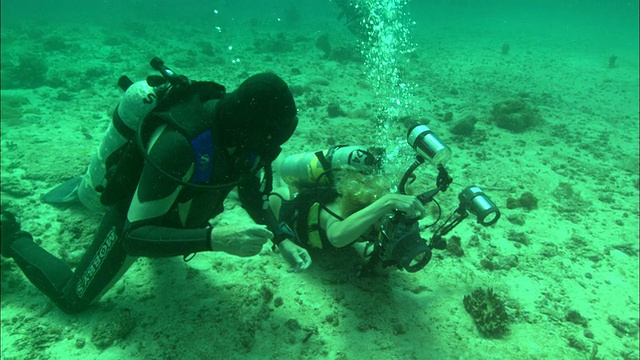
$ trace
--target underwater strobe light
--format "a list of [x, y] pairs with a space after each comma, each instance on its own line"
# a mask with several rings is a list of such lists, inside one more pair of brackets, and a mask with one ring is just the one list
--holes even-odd
[[484, 226], [489, 226], [497, 222], [500, 216], [500, 212], [498, 208], [485, 194], [478, 186], [469, 186], [459, 193], [460, 206], [476, 216], [479, 223]]
[[418, 155], [430, 160], [433, 164], [437, 166], [445, 164], [451, 158], [451, 150], [432, 132], [430, 128], [425, 125], [418, 124], [409, 128], [407, 138], [409, 145], [415, 150]]

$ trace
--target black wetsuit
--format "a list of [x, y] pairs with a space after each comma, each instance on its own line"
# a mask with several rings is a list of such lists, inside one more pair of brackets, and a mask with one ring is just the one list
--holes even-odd
[[[219, 147], [220, 140], [212, 130], [211, 141], [212, 157], [201, 158], [197, 161], [212, 161], [207, 178], [203, 179], [197, 168], [193, 145], [181, 132], [170, 126], [160, 124], [152, 134], [147, 150], [149, 157], [173, 176], [189, 183], [198, 175], [200, 185], [232, 184], [216, 191], [195, 189], [182, 185], [161, 174], [146, 162], [138, 184], [137, 191], [132, 200], [123, 201], [107, 209], [93, 242], [74, 271], [65, 263], [34, 243], [30, 234], [22, 232], [10, 246], [11, 255], [30, 281], [50, 298], [63, 312], [74, 313], [83, 310], [106, 290], [132, 262], [137, 256], [160, 257], [184, 255], [211, 250], [209, 220], [223, 211], [223, 202], [236, 183], [242, 204], [256, 222], [265, 224], [268, 215], [263, 210], [263, 195], [260, 189], [259, 176], [264, 165], [260, 158], [246, 152], [228, 155], [227, 149]], [[205, 112], [208, 117], [213, 118], [212, 103], [208, 102]], [[274, 231], [272, 222], [268, 227]]]

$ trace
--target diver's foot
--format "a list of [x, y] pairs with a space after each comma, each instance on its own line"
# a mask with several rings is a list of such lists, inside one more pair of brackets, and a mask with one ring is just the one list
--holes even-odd
[[74, 203], [78, 201], [78, 190], [82, 181], [82, 176], [78, 176], [73, 178], [58, 185], [46, 193], [41, 196], [41, 200], [46, 203], [54, 205], [59, 204], [67, 204]]
[[16, 219], [15, 215], [10, 212], [2, 211], [0, 215], [1, 223], [1, 245], [0, 252], [3, 257], [12, 257], [11, 245], [17, 238], [19, 233], [21, 233], [20, 227], [20, 223]]

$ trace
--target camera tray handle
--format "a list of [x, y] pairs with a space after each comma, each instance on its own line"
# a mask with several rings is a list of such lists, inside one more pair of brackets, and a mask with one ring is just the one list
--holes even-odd
[[446, 170], [442, 164], [438, 165], [438, 167], [439, 172], [436, 179], [436, 185], [439, 191], [445, 192], [448, 189], [449, 185], [453, 182], [453, 178], [449, 176], [448, 172]]
[[[423, 201], [423, 204], [426, 204], [426, 202], [431, 201], [438, 191], [445, 192], [453, 181], [453, 177], [450, 177], [448, 173], [442, 164], [437, 165], [438, 170], [438, 174], [436, 180], [436, 191], [427, 201]], [[407, 169], [402, 178], [398, 186], [399, 193], [406, 194], [406, 186], [408, 181], [412, 176], [415, 170], [422, 164], [426, 161], [424, 157], [418, 155], [415, 162]]]
[[458, 225], [465, 219], [468, 217], [468, 213], [465, 209], [461, 204], [449, 217], [441, 227], [437, 229], [431, 238], [429, 243], [429, 247], [434, 248], [441, 250], [446, 248], [446, 243], [442, 238]]
[[424, 205], [433, 200], [436, 195], [440, 192], [440, 189], [436, 188], [429, 190], [415, 197]]

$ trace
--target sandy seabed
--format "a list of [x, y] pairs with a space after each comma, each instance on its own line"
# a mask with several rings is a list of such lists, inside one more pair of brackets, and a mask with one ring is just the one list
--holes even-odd
[[[503, 217], [495, 227], [483, 228], [470, 219], [452, 233], [460, 237], [464, 256], [440, 251], [423, 271], [413, 274], [398, 272], [387, 277], [357, 278], [358, 263], [350, 250], [313, 253], [313, 267], [303, 274], [288, 273], [286, 262], [267, 248], [253, 258], [238, 258], [221, 253], [202, 253], [186, 264], [181, 258], [142, 259], [90, 310], [72, 317], [59, 311], [26, 280], [13, 261], [2, 258], [2, 359], [533, 359], [638, 358], [638, 43], [618, 43], [616, 67], [607, 67], [612, 50], [592, 41], [594, 29], [572, 29], [572, 33], [531, 31], [506, 27], [488, 28], [461, 20], [415, 28], [413, 36], [418, 47], [404, 69], [404, 78], [414, 84], [415, 117], [427, 122], [454, 151], [448, 167], [455, 184], [439, 198], [446, 215], [457, 207], [457, 193], [468, 184], [480, 184], [502, 209]], [[300, 112], [300, 126], [283, 151], [288, 154], [317, 150], [336, 144], [370, 144], [375, 141], [377, 96], [357, 58], [326, 59], [315, 41], [325, 32], [334, 46], [350, 47], [356, 40], [335, 21], [329, 26], [305, 22], [284, 32], [273, 24], [239, 20], [217, 32], [209, 26], [176, 24], [128, 23], [107, 28], [98, 25], [26, 24], [2, 29], [3, 79], [25, 55], [32, 55], [47, 65], [45, 85], [30, 89], [2, 89], [2, 206], [18, 214], [24, 227], [46, 248], [71, 263], [77, 262], [101, 218], [77, 206], [55, 208], [41, 203], [40, 195], [62, 181], [83, 172], [101, 138], [121, 94], [115, 84], [121, 74], [138, 80], [151, 73], [147, 62], [157, 54], [175, 70], [194, 79], [215, 80], [232, 89], [251, 73], [273, 70], [293, 86]], [[491, 288], [504, 299], [511, 322], [507, 335], [496, 340], [481, 336], [461, 301], [476, 288]], [[519, 134], [498, 127], [492, 120], [493, 105], [509, 99], [520, 99], [532, 107], [545, 122]], [[537, 209], [506, 208], [507, 198], [518, 198], [528, 191], [538, 199]], [[455, 122], [469, 116], [479, 119], [471, 136], [452, 133]], [[236, 222], [243, 211], [231, 200], [219, 221]], [[425, 165], [416, 172], [425, 187], [433, 181], [434, 170]], [[339, 104], [345, 116], [329, 117], [328, 105]], [[508, 54], [500, 53], [504, 42], [511, 44]]]

